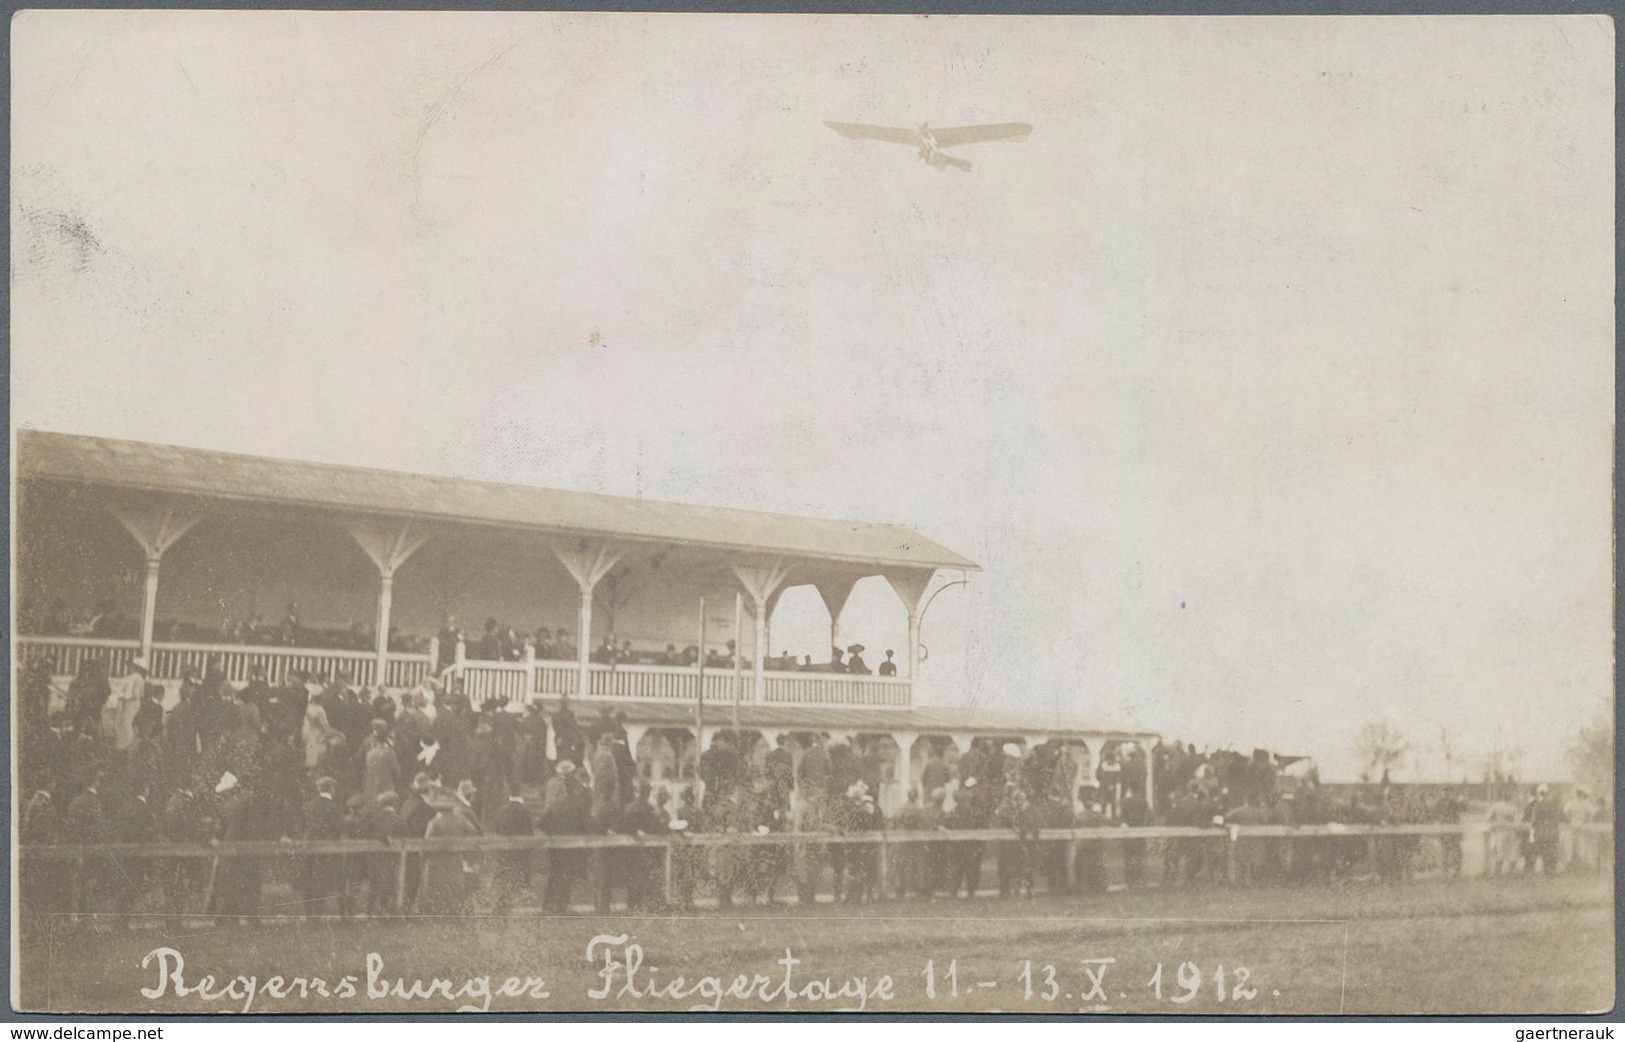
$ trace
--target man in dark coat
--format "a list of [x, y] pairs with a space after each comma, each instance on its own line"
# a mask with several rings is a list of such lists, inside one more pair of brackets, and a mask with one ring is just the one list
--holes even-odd
[[473, 722], [467, 699], [461, 695], [446, 695], [438, 704], [439, 710], [431, 728], [432, 738], [440, 746], [433, 765], [440, 771], [442, 781], [450, 787], [468, 778], [468, 747], [473, 735]]
[[[105, 773], [97, 772], [90, 785], [72, 799], [66, 811], [64, 837], [67, 842], [98, 848], [107, 841], [108, 832], [102, 793], [109, 781]], [[82, 871], [75, 881], [72, 910], [77, 913], [91, 913], [102, 888], [106, 869], [105, 863], [100, 856], [90, 855], [81, 860]]]
[[[660, 904], [659, 878], [665, 853], [661, 848], [641, 847], [622, 852], [626, 862], [625, 878], [629, 911], [650, 911]], [[632, 793], [621, 814], [621, 832], [635, 836], [659, 836], [669, 833], [668, 820], [651, 804], [649, 784], [640, 778], [633, 782]]]
[[[987, 828], [993, 809], [991, 786], [984, 784], [973, 774], [963, 780], [954, 796], [954, 808], [947, 814], [946, 827], [951, 830]], [[985, 844], [978, 842], [960, 842], [952, 845], [955, 862], [951, 867], [949, 891], [952, 896], [962, 887], [967, 898], [974, 897], [979, 888]]]
[[479, 795], [478, 813], [481, 819], [487, 818], [503, 806], [509, 794], [508, 774], [497, 738], [492, 713], [482, 712], [475, 719], [472, 735], [467, 745], [465, 759], [468, 778], [474, 783]]
[[722, 731], [714, 735], [710, 747], [700, 756], [699, 767], [700, 778], [704, 786], [704, 805], [708, 805], [712, 800], [722, 800], [727, 797], [737, 779], [740, 767], [739, 757], [734, 747], [733, 737], [730, 732]]
[[[137, 781], [132, 788], [132, 797], [120, 809], [117, 819], [111, 823], [111, 832], [116, 842], [144, 844], [158, 839], [156, 816], [149, 802], [149, 790], [146, 781]], [[139, 899], [147, 878], [148, 862], [143, 858], [122, 859], [111, 876], [115, 912], [121, 916], [128, 916]], [[125, 926], [135, 925], [126, 919]]]
[[927, 797], [937, 789], [945, 789], [953, 778], [953, 773], [945, 761], [942, 746], [930, 740], [926, 760], [922, 768], [919, 788]]
[[85, 661], [78, 674], [69, 685], [66, 710], [78, 733], [95, 734], [99, 732], [102, 710], [112, 693], [106, 661], [98, 658]]
[[[517, 898], [527, 890], [530, 884], [532, 852], [528, 850], [505, 851], [498, 856], [494, 882], [496, 910], [500, 915], [511, 909]], [[510, 794], [490, 817], [490, 830], [497, 835], [515, 837], [531, 836], [536, 832], [531, 814], [522, 797]]]
[[268, 702], [272, 690], [266, 678], [266, 666], [255, 664], [250, 671], [250, 677], [247, 683], [238, 693], [239, 699], [253, 705], [262, 712]]
[[276, 740], [280, 742], [292, 742], [298, 737], [309, 699], [309, 693], [305, 683], [305, 673], [300, 670], [289, 670], [283, 683], [270, 691], [265, 702], [263, 720]]
[[552, 726], [554, 731], [556, 752], [559, 759], [573, 761], [577, 767], [584, 767], [585, 737], [570, 707], [569, 698], [561, 698], [560, 707], [553, 717]]
[[[186, 787], [178, 787], [172, 790], [162, 812], [161, 831], [163, 840], [170, 843], [204, 843], [209, 837], [209, 823], [203, 820], [203, 813], [193, 791]], [[201, 890], [207, 874], [207, 863], [200, 858], [175, 858], [160, 867], [165, 909], [172, 913], [179, 912], [191, 895]]]
[[770, 794], [781, 812], [787, 812], [789, 808], [789, 799], [794, 786], [795, 774], [794, 757], [789, 747], [789, 736], [781, 733], [776, 739], [776, 747], [766, 754], [764, 761], [764, 768]]
[[[1125, 886], [1131, 889], [1139, 886], [1142, 878], [1147, 841], [1141, 838], [1125, 839], [1121, 846], [1124, 865]], [[1121, 811], [1121, 823], [1130, 828], [1141, 828], [1151, 824], [1151, 809], [1137, 786], [1126, 789]]]
[[815, 799], [827, 792], [830, 779], [830, 760], [824, 745], [824, 735], [813, 735], [808, 737], [797, 771], [798, 779], [803, 799]]
[[1536, 798], [1528, 808], [1531, 842], [1526, 863], [1528, 872], [1533, 874], [1536, 858], [1540, 860], [1542, 873], [1549, 876], [1554, 874], [1557, 867], [1560, 832], [1564, 817], [1562, 807], [1545, 784], [1538, 787]]
[[[326, 914], [329, 907], [338, 913], [343, 882], [340, 856], [328, 854], [306, 855], [304, 870], [305, 913], [307, 917]], [[317, 794], [304, 805], [304, 838], [310, 841], [326, 841], [340, 839], [343, 829], [343, 812], [335, 797], [336, 783], [333, 778], [324, 776], [316, 781]]]
[[[253, 924], [259, 913], [263, 881], [263, 864], [260, 856], [233, 856], [218, 859], [210, 873], [215, 882], [210, 911], [215, 912], [217, 925]], [[273, 838], [267, 832], [266, 798], [256, 790], [236, 781], [235, 776], [228, 771], [216, 785], [217, 812], [215, 816], [218, 841], [222, 843], [261, 841]]]
[[[439, 787], [429, 773], [419, 771], [414, 777], [409, 790], [404, 794], [399, 813], [405, 825], [405, 834], [407, 838], [418, 839], [425, 838], [428, 826], [437, 813], [427, 802], [430, 795], [437, 791]], [[419, 853], [409, 853], [406, 860], [405, 908], [414, 907], [416, 893], [422, 876], [423, 856]]]
[[[555, 769], [555, 775], [545, 785], [540, 823], [542, 831], [547, 834], [563, 836], [582, 834], [586, 829], [590, 806], [590, 793], [575, 779], [578, 772], [575, 762], [562, 757]], [[550, 852], [548, 876], [543, 898], [544, 911], [563, 912], [567, 908], [572, 885], [581, 872], [582, 850], [555, 849]]]
[[[395, 904], [398, 882], [399, 854], [393, 851], [372, 856], [370, 864], [370, 881], [367, 911], [369, 915], [390, 913], [399, 910]], [[410, 826], [398, 811], [399, 797], [393, 790], [378, 793], [367, 827], [367, 837], [391, 846], [410, 835]]]

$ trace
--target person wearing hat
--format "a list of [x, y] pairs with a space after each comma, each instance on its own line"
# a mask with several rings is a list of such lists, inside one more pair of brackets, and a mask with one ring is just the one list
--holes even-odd
[[129, 672], [113, 687], [101, 710], [101, 730], [103, 738], [121, 758], [126, 755], [134, 741], [134, 720], [143, 700], [150, 666], [146, 658], [138, 656], [132, 660]]
[[[983, 783], [975, 773], [962, 777], [958, 788], [953, 794], [953, 809], [946, 814], [946, 825], [950, 830], [965, 829], [982, 829], [988, 826], [994, 808], [991, 787]], [[953, 861], [949, 867], [949, 895], [954, 896], [962, 888], [967, 899], [975, 896], [980, 884], [984, 847], [982, 842], [953, 843]]]
[[[529, 888], [533, 852], [528, 850], [515, 850], [498, 854], [494, 879], [495, 903], [497, 914], [505, 913], [512, 908], [517, 898]], [[510, 794], [490, 817], [491, 831], [498, 836], [523, 837], [534, 835], [535, 827], [531, 814], [522, 797]]]
[[554, 713], [551, 724], [553, 729], [557, 755], [559, 759], [571, 761], [578, 767], [584, 766], [585, 736], [571, 709], [569, 697], [561, 697], [559, 709]]
[[472, 780], [464, 779], [458, 783], [453, 793], [455, 801], [453, 810], [471, 826], [476, 834], [483, 831], [476, 808], [476, 802], [479, 797], [479, 790]]
[[[1139, 784], [1126, 787], [1121, 809], [1121, 825], [1131, 828], [1140, 828], [1152, 825], [1152, 814], [1150, 806], [1141, 791]], [[1141, 882], [1146, 849], [1146, 839], [1136, 838], [1123, 841], [1120, 847], [1123, 859], [1125, 888], [1137, 888]]]
[[790, 735], [781, 732], [776, 738], [775, 747], [766, 754], [763, 765], [768, 787], [776, 808], [781, 814], [787, 815], [790, 809], [790, 795], [794, 788], [795, 770], [794, 756], [790, 748]]
[[[369, 887], [373, 873], [370, 857], [341, 856], [340, 865], [341, 882], [340, 891], [340, 915], [346, 917], [355, 914], [358, 908], [365, 909], [370, 902], [362, 900], [362, 892]], [[351, 794], [345, 801], [340, 824], [342, 840], [363, 840], [369, 838], [371, 817], [375, 804], [365, 795], [359, 792]]]
[[[585, 832], [591, 797], [577, 779], [579, 772], [573, 760], [561, 759], [555, 767], [555, 773], [544, 788], [540, 825], [543, 832], [549, 835], [571, 835]], [[580, 874], [583, 850], [556, 849], [549, 852], [548, 876], [543, 895], [543, 910], [556, 913], [566, 911], [573, 883]]]
[[[205, 842], [208, 836], [196, 794], [184, 785], [175, 785], [162, 811], [160, 822], [162, 838], [165, 842], [194, 844]], [[179, 913], [191, 894], [203, 887], [208, 867], [207, 863], [197, 858], [178, 858], [160, 862], [159, 870], [165, 910], [173, 915]]]
[[[589, 759], [592, 786], [590, 809], [592, 831], [610, 833], [619, 830], [621, 813], [624, 808], [621, 765], [616, 753], [615, 730], [609, 719], [607, 708]], [[594, 885], [595, 907], [600, 913], [607, 912], [611, 890], [618, 880], [621, 852], [601, 849], [591, 852], [590, 869]]]
[[473, 734], [467, 745], [466, 754], [467, 775], [479, 792], [478, 813], [482, 821], [502, 807], [509, 792], [508, 773], [505, 767], [502, 744], [497, 733], [497, 722], [503, 718], [498, 714], [503, 703], [498, 701], [478, 715], [474, 721]]
[[[64, 822], [64, 838], [67, 842], [97, 849], [107, 842], [109, 829], [104, 801], [109, 778], [105, 772], [98, 771], [89, 785], [69, 801]], [[96, 900], [105, 885], [108, 866], [102, 857], [90, 856], [81, 860], [74, 881], [71, 909], [76, 913], [94, 913]]]
[[455, 615], [446, 614], [444, 624], [437, 637], [437, 652], [438, 658], [435, 664], [435, 670], [439, 673], [456, 662], [456, 649], [459, 642], [463, 640], [463, 635], [457, 624]]
[[[340, 911], [343, 882], [341, 856], [326, 854], [306, 855], [303, 875], [304, 911], [307, 918]], [[315, 781], [316, 795], [306, 802], [304, 810], [304, 837], [307, 841], [318, 842], [340, 839], [343, 833], [343, 813], [335, 798], [337, 784], [334, 778], [324, 775]]]
[[371, 724], [372, 733], [365, 746], [366, 750], [363, 763], [363, 795], [369, 803], [375, 802], [380, 795], [387, 792], [396, 792], [400, 786], [400, 763], [391, 739], [390, 723], [382, 719], [374, 719]]
[[106, 659], [90, 658], [85, 660], [78, 673], [70, 683], [67, 695], [67, 713], [77, 733], [93, 736], [99, 732], [101, 712], [112, 692]]
[[[223, 773], [213, 787], [213, 797], [218, 825], [217, 839], [224, 843], [271, 840], [277, 838], [269, 829], [271, 819], [264, 794], [242, 784], [235, 773], [229, 770]], [[258, 917], [264, 877], [263, 859], [258, 855], [223, 857], [218, 862], [218, 882], [214, 889], [210, 910], [215, 916], [217, 925], [252, 925]]]
[[264, 707], [268, 701], [272, 690], [267, 680], [267, 670], [263, 664], [255, 664], [250, 669], [250, 674], [248, 682], [240, 691], [238, 696], [240, 700], [245, 701], [253, 705], [258, 709]]
[[1564, 818], [1569, 827], [1564, 833], [1567, 849], [1564, 853], [1564, 863], [1570, 871], [1591, 872], [1599, 866], [1599, 836], [1589, 828], [1599, 819], [1599, 809], [1586, 786], [1577, 786], [1571, 799], [1563, 805]]
[[885, 659], [877, 668], [877, 675], [884, 677], [896, 677], [898, 673], [897, 665], [894, 658], [895, 652], [891, 649], [885, 650]]
[[[29, 858], [19, 863], [19, 905], [30, 915], [50, 915], [67, 911], [68, 880], [59, 863]], [[32, 793], [23, 807], [18, 836], [21, 843], [28, 845], [47, 845], [61, 841], [60, 822], [56, 803], [49, 789], [41, 788]]]
[[711, 800], [724, 800], [737, 781], [741, 764], [732, 733], [728, 731], [718, 731], [712, 738], [710, 746], [700, 755], [698, 767], [703, 789], [702, 808], [708, 806]]
[[1554, 875], [1557, 869], [1559, 840], [1563, 818], [1563, 811], [1548, 785], [1542, 784], [1537, 787], [1535, 799], [1529, 806], [1528, 815], [1531, 842], [1526, 863], [1526, 872], [1533, 874], [1536, 860], [1540, 860], [1541, 872], [1547, 876]]
[[305, 684], [305, 673], [297, 669], [289, 669], [286, 673], [283, 682], [272, 689], [266, 700], [263, 716], [266, 724], [276, 741], [292, 743], [298, 736], [310, 695]]
[[[399, 911], [396, 901], [398, 855], [393, 850], [369, 856], [368, 875], [369, 883], [366, 910], [369, 915], [388, 914]], [[409, 826], [399, 812], [400, 799], [394, 791], [385, 791], [376, 795], [366, 821], [365, 833], [367, 837], [389, 846], [409, 836]]]
[[[406, 838], [420, 839], [425, 837], [429, 823], [436, 814], [427, 801], [439, 788], [434, 779], [428, 772], [420, 771], [415, 774], [410, 785], [402, 795], [398, 813], [404, 824]], [[413, 906], [422, 871], [422, 855], [414, 852], [408, 854], [406, 860], [406, 883], [402, 911]]]
[[435, 715], [428, 740], [439, 749], [432, 762], [448, 785], [469, 777], [467, 758], [468, 748], [474, 732], [474, 714], [470, 712], [467, 698], [459, 694], [448, 694], [438, 702], [439, 711]]
[[854, 644], [848, 647], [849, 656], [846, 663], [845, 672], [850, 674], [867, 675], [872, 673], [862, 658], [862, 653], [867, 648], [861, 644]]
[[[663, 849], [656, 847], [641, 847], [623, 851], [624, 865], [623, 878], [626, 886], [628, 910], [633, 912], [653, 910], [661, 904], [660, 876], [664, 859]], [[621, 814], [621, 833], [634, 836], [662, 836], [670, 833], [667, 816], [652, 803], [649, 781], [636, 777], [631, 784], [630, 796]]]
[[[442, 915], [459, 915], [467, 912], [467, 904], [477, 882], [477, 870], [470, 856], [461, 851], [434, 851], [424, 856], [422, 876], [416, 895], [415, 909], [419, 914]], [[428, 804], [436, 812], [426, 829], [426, 839], [456, 839], [476, 836], [480, 833], [455, 795], [437, 791], [429, 797]]]

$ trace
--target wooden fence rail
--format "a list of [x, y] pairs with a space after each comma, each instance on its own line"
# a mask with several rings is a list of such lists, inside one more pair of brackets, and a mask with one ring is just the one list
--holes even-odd
[[[78, 860], [89, 857], [170, 859], [207, 857], [262, 856], [289, 857], [340, 854], [375, 855], [385, 850], [406, 853], [495, 852], [666, 847], [673, 845], [711, 847], [805, 844], [892, 844], [1014, 841], [1023, 837], [1004, 829], [955, 830], [941, 829], [924, 831], [716, 833], [541, 835], [515, 837], [488, 835], [448, 839], [285, 841], [238, 841], [215, 843], [22, 844], [16, 849], [21, 860]], [[1451, 824], [1188, 827], [1105, 827], [1044, 829], [1027, 837], [1043, 841], [1115, 841], [1161, 839], [1326, 838], [1527, 833], [1525, 825]], [[1613, 832], [1612, 824], [1600, 823], [1583, 826], [1564, 826], [1565, 830], [1601, 834]]]
[[[21, 845], [16, 850], [22, 863], [73, 863], [75, 874], [83, 874], [87, 864], [210, 859], [217, 868], [220, 860], [244, 857], [292, 858], [333, 857], [373, 860], [383, 856], [397, 859], [395, 908], [406, 907], [410, 859], [415, 855], [654, 849], [664, 850], [665, 896], [673, 898], [674, 860], [679, 852], [742, 847], [782, 846], [801, 851], [829, 846], [878, 846], [878, 869], [881, 880], [887, 876], [888, 850], [916, 844], [993, 844], [1025, 841], [1069, 844], [1074, 852], [1084, 843], [1163, 839], [1222, 842], [1227, 850], [1226, 879], [1233, 875], [1239, 842], [1251, 839], [1361, 839], [1364, 856], [1375, 867], [1380, 837], [1480, 835], [1488, 865], [1494, 833], [1525, 834], [1525, 825], [1453, 824], [1184, 827], [1102, 827], [1045, 829], [1024, 836], [1002, 829], [837, 833], [831, 832], [699, 833], [500, 836], [487, 835], [446, 839], [237, 841], [201, 843], [144, 843]], [[1570, 833], [1611, 834], [1610, 822], [1563, 828]], [[1070, 852], [1067, 859], [1069, 883], [1074, 862]]]

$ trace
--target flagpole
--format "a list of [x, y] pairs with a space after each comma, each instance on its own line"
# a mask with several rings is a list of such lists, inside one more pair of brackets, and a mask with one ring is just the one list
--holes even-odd
[[697, 676], [696, 725], [696, 763], [700, 752], [703, 751], [703, 727], [705, 680], [706, 630], [706, 598], [701, 597], [699, 603], [700, 608], [699, 629], [699, 648], [697, 660]]
[[739, 710], [742, 684], [741, 669], [743, 644], [742, 639], [742, 592], [736, 591], [735, 608], [735, 629], [733, 662], [734, 670], [732, 723], [735, 743], [739, 741]]

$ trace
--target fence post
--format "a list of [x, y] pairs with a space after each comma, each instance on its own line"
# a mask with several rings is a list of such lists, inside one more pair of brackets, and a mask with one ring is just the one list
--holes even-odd
[[674, 904], [673, 876], [673, 850], [676, 841], [668, 834], [664, 847], [665, 851], [664, 862], [664, 885], [666, 904], [669, 908]]
[[1378, 863], [1378, 851], [1377, 836], [1375, 831], [1368, 831], [1366, 835], [1366, 851], [1371, 870], [1374, 875], [1381, 875]]
[[888, 844], [885, 838], [885, 833], [881, 832], [880, 836], [877, 871], [876, 892], [882, 900], [888, 892], [887, 885], [889, 870]]

